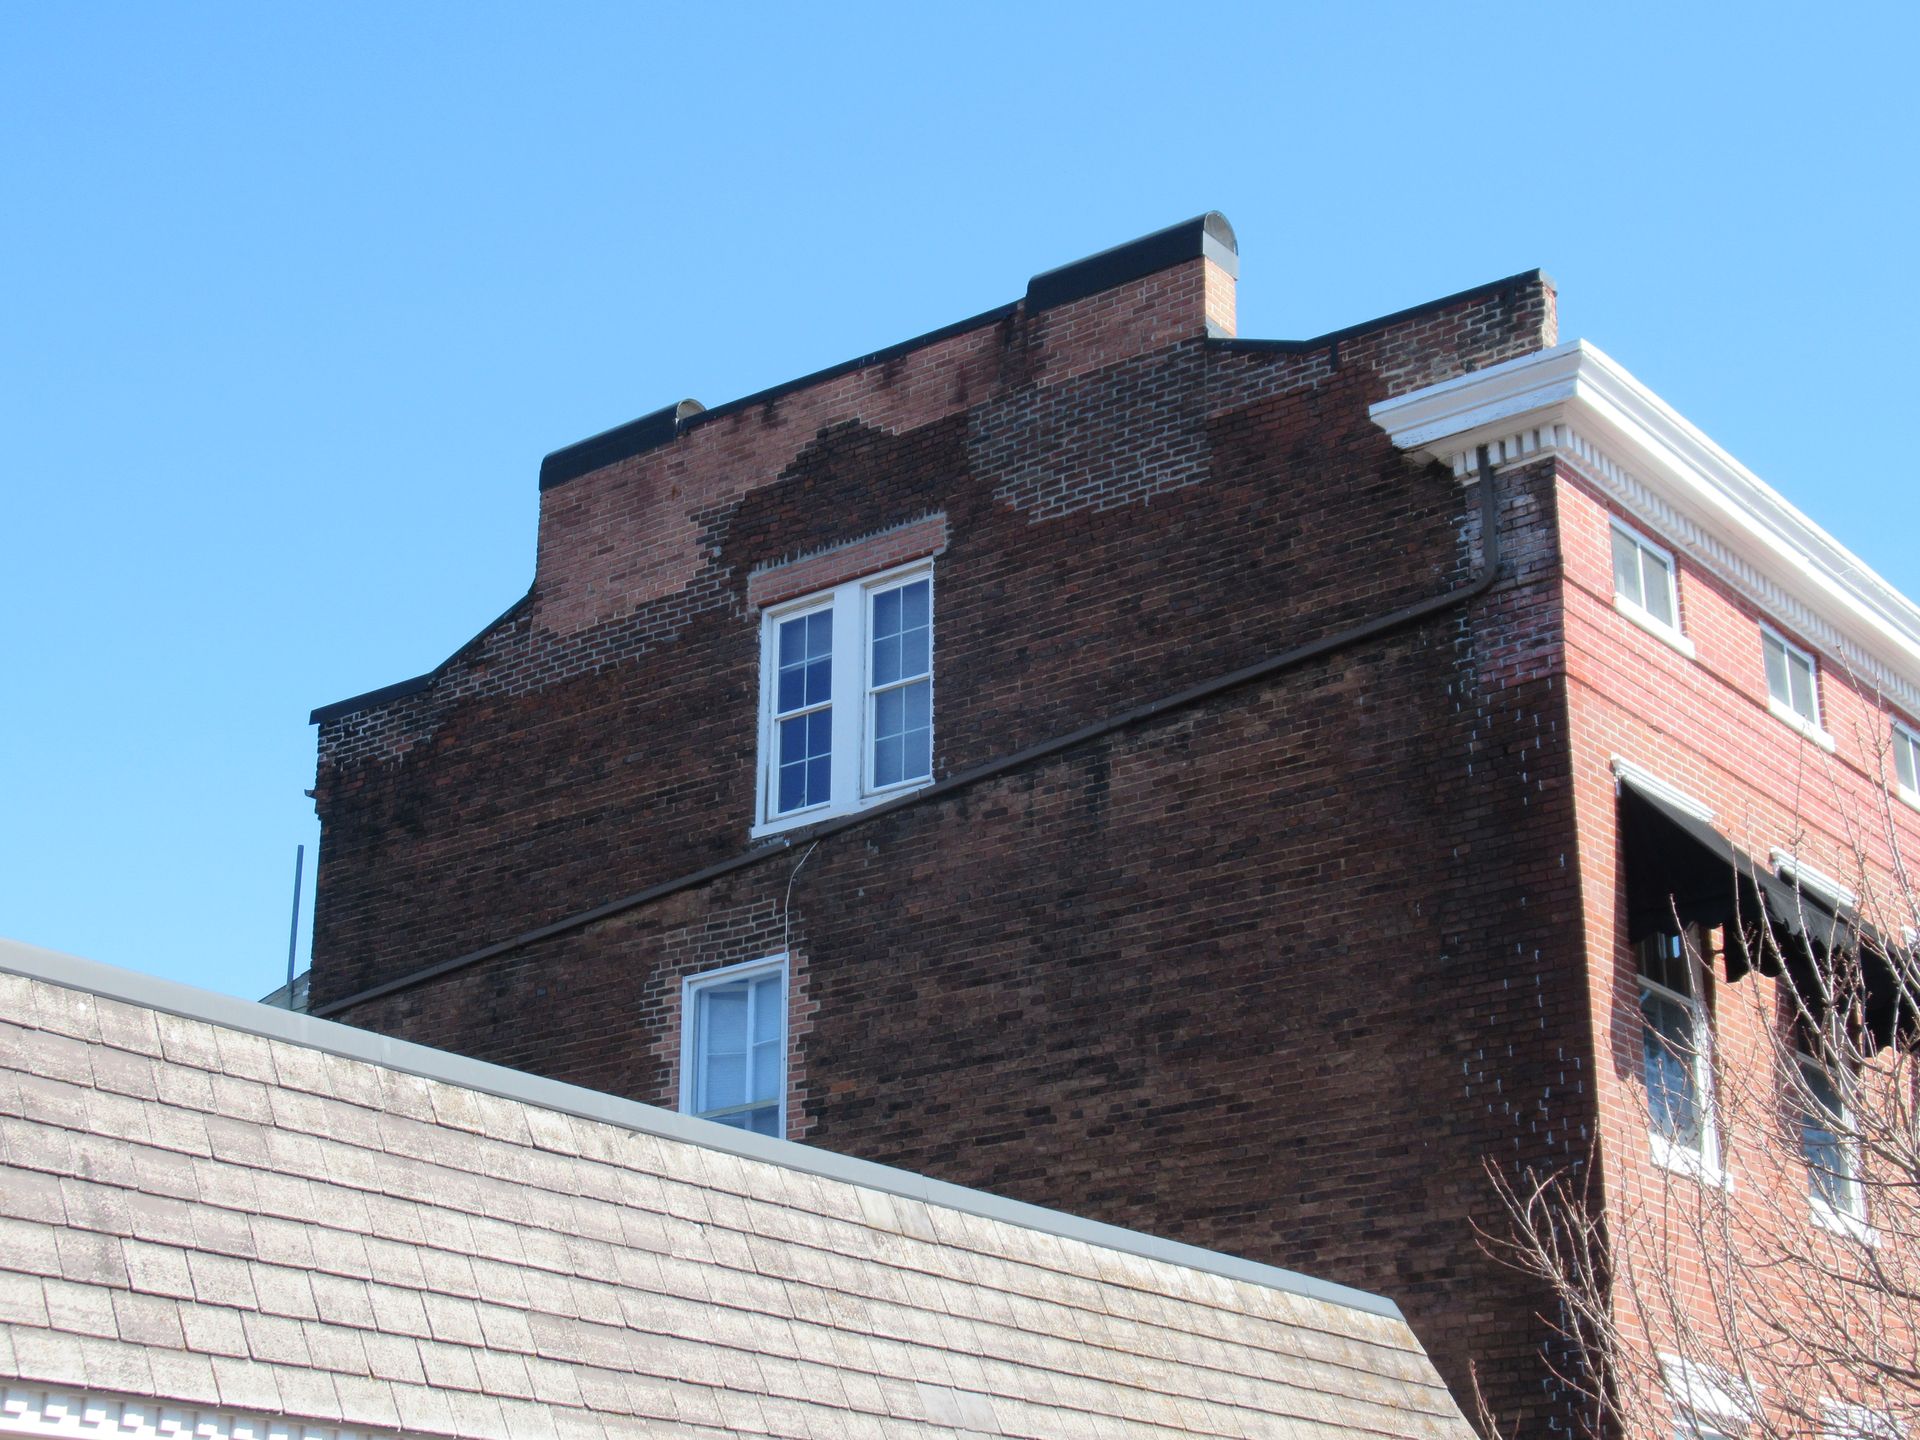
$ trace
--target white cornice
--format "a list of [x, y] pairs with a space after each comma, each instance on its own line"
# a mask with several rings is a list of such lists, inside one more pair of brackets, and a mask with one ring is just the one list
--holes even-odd
[[1920, 608], [1595, 346], [1577, 340], [1375, 404], [1370, 415], [1398, 447], [1445, 462], [1464, 480], [1473, 473], [1477, 449], [1486, 446], [1495, 465], [1520, 462], [1558, 454], [1661, 537], [1871, 685], [1877, 685], [1910, 712], [1920, 710]]
[[400, 1440], [393, 1432], [334, 1423], [296, 1420], [226, 1408], [103, 1395], [15, 1382], [0, 1388], [0, 1436], [58, 1437], [62, 1440], [91, 1440], [91, 1436], [119, 1440]]

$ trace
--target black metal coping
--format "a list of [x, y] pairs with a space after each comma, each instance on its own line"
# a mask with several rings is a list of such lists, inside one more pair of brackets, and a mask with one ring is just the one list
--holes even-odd
[[849, 372], [881, 364], [947, 338], [1002, 321], [1023, 305], [1032, 315], [1204, 256], [1238, 277], [1237, 243], [1231, 224], [1218, 211], [1207, 214], [1035, 276], [1029, 282], [1023, 302], [1013, 302], [898, 343], [705, 410], [690, 399], [549, 453], [541, 462], [539, 487], [543, 492], [611, 464], [647, 452], [710, 420], [759, 406]]
[[705, 410], [697, 400], [687, 399], [558, 450], [543, 458], [538, 481], [541, 492], [587, 473], [666, 443], [678, 434], [684, 420]]
[[1029, 313], [1035, 313], [1122, 285], [1195, 258], [1211, 258], [1236, 279], [1238, 274], [1237, 242], [1230, 224], [1217, 210], [1031, 278], [1025, 298]]

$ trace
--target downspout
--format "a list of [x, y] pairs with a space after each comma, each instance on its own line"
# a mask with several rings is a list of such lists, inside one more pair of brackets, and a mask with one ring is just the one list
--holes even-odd
[[[1497, 504], [1487, 446], [1477, 449], [1482, 561], [1471, 580], [1333, 635], [1280, 653], [967, 770], [895, 800], [805, 830], [800, 837], [814, 844], [906, 809], [925, 804], [1096, 739], [1204, 701], [1409, 626], [1432, 615], [1472, 603], [1495, 583], [1501, 559], [1497, 523]], [[585, 911], [368, 988], [310, 1011], [315, 1017], [329, 1018], [356, 1006], [408, 990], [451, 973], [555, 937], [761, 863], [789, 851], [795, 840], [781, 836], [777, 843], [766, 844]]]

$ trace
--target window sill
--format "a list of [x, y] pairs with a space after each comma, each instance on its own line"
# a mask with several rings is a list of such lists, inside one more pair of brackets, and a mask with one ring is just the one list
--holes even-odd
[[1616, 594], [1612, 600], [1615, 610], [1636, 625], [1689, 659], [1697, 659], [1696, 647], [1693, 642], [1675, 627], [1667, 624], [1634, 602]]
[[933, 777], [929, 777], [865, 795], [854, 803], [838, 805], [824, 804], [791, 814], [763, 821], [750, 826], [748, 838], [756, 840], [793, 831], [858, 814], [908, 796], [933, 784]]
[[1868, 1248], [1876, 1248], [1879, 1243], [1878, 1232], [1864, 1219], [1834, 1208], [1831, 1204], [1816, 1195], [1809, 1198], [1812, 1219], [1817, 1226], [1834, 1234], [1854, 1241]]
[[1659, 1167], [1695, 1180], [1701, 1184], [1731, 1193], [1734, 1187], [1731, 1177], [1724, 1168], [1697, 1150], [1677, 1144], [1655, 1131], [1649, 1130], [1649, 1141], [1653, 1161]]
[[1833, 737], [1815, 722], [1808, 719], [1771, 696], [1767, 702], [1770, 713], [1785, 724], [1799, 732], [1807, 739], [1829, 753], [1836, 752], [1836, 743]]

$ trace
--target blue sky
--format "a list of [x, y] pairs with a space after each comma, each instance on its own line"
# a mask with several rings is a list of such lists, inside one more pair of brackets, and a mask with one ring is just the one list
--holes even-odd
[[1242, 243], [1241, 334], [1304, 337], [1537, 265], [1560, 283], [1562, 336], [1593, 339], [1909, 594], [1920, 594], [1916, 493], [1903, 436], [1920, 372], [1916, 291], [1916, 7], [1411, 5], [814, 7], [417, 5], [13, 5], [0, 10], [0, 256], [8, 283], [0, 339], [1, 582], [12, 618], [0, 651], [0, 934], [245, 995], [263, 994], [283, 973], [295, 844], [315, 850], [312, 707], [428, 670], [523, 592], [532, 574], [538, 460], [546, 451], [688, 395], [715, 404], [1016, 298], [1029, 275], [1214, 207], [1231, 217]]

